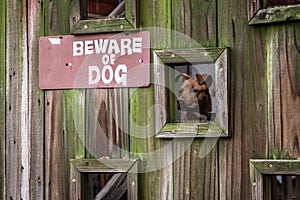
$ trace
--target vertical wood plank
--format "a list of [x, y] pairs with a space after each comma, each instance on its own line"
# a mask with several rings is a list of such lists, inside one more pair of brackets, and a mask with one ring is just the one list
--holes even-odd
[[94, 89], [96, 90], [88, 90], [86, 94], [86, 107], [87, 105], [86, 114], [86, 145], [88, 153], [86, 158], [91, 158], [112, 157], [109, 151], [108, 134], [108, 97], [107, 90], [100, 90]]
[[[154, 90], [153, 83], [149, 88], [131, 89], [129, 93], [130, 97], [130, 151], [135, 155], [141, 155], [141, 170], [145, 172], [159, 164], [162, 158], [155, 158], [155, 160], [151, 160], [147, 159], [147, 154], [161, 148], [159, 142], [155, 140], [154, 136], [155, 132], [155, 127]], [[157, 27], [158, 29], [152, 29], [151, 36], [151, 48], [163, 48], [170, 45], [171, 34], [168, 32], [161, 29], [172, 27], [170, 18], [171, 14], [171, 0], [154, 0], [150, 1], [146, 0], [140, 0], [140, 19], [141, 27], [145, 28], [150, 27]], [[161, 182], [158, 181], [159, 179], [164, 180], [165, 178], [170, 179], [167, 172], [165, 173], [166, 177], [161, 177], [161, 171], [158, 166], [156, 171], [148, 173], [144, 173], [140, 175], [139, 194], [139, 199], [161, 199]], [[151, 76], [155, 75], [152, 72]]]
[[[218, 184], [219, 180], [218, 167], [218, 148], [213, 148], [209, 149], [209, 145], [207, 146], [207, 140], [197, 139], [190, 143], [185, 140], [178, 140], [174, 141], [174, 146], [173, 150], [176, 157], [180, 155], [180, 158], [174, 162], [173, 166], [174, 188], [174, 199], [219, 199], [219, 188]], [[175, 35], [179, 33], [174, 33], [172, 39], [172, 44], [175, 48], [200, 47], [217, 47], [217, 25], [216, 21], [217, 13], [216, 1], [212, 0], [208, 1], [200, 1], [188, 0], [190, 1], [172, 0], [172, 28], [186, 36], [192, 38], [190, 41], [183, 37], [179, 38]], [[199, 150], [207, 147], [207, 155], [203, 158], [199, 159]]]
[[[218, 1], [218, 46], [228, 46], [233, 50], [231, 55], [230, 78], [231, 76], [230, 89], [231, 93], [230, 98], [230, 125], [233, 137], [229, 140], [219, 140], [220, 178], [220, 199], [251, 199], [251, 194], [250, 187], [244, 187], [250, 183], [249, 168], [249, 158], [265, 157], [267, 149], [266, 119], [264, 117], [266, 113], [265, 100], [266, 89], [265, 74], [265, 57], [263, 32], [265, 28], [259, 27], [249, 27], [247, 24], [247, 15], [246, 11], [247, 5], [245, 1], [227, 0], [229, 1]], [[232, 6], [237, 4], [240, 6]]]
[[5, 27], [6, 21], [6, 1], [1, 1], [0, 4], [0, 43], [4, 45], [0, 46], [0, 96], [0, 133], [1, 131], [0, 138], [0, 160], [2, 160], [1, 164], [0, 165], [0, 199], [6, 199], [5, 194], [6, 187], [5, 180], [6, 175], [5, 172], [5, 164], [6, 166], [5, 154], [6, 122], [6, 68], [6, 31]]
[[27, 104], [28, 90], [27, 86], [28, 82], [27, 69], [27, 41], [26, 22], [27, 20], [25, 8], [26, 8], [26, 1], [6, 1], [6, 36], [6, 67], [7, 65], [6, 74], [6, 100], [7, 104], [6, 109], [7, 116], [6, 121], [6, 169], [8, 169], [6, 172], [6, 197], [8, 198], [15, 199], [26, 198], [25, 193], [28, 188], [28, 175], [29, 177], [28, 168], [29, 167], [28, 160], [29, 158], [27, 153], [22, 153], [22, 149], [28, 152], [29, 143], [28, 142], [28, 130], [26, 125], [28, 118], [28, 111]]
[[186, 1], [178, 0], [172, 0], [172, 29], [190, 37], [195, 41], [195, 43], [191, 42], [188, 44], [184, 44], [184, 42], [178, 40], [178, 38], [173, 38], [173, 42], [176, 47], [182, 48], [186, 45], [195, 45], [205, 47], [216, 47], [217, 45], [216, 12], [216, 0], [207, 0], [209, 1], [204, 0], [198, 1], [200, 0], [190, 0]]
[[[69, 189], [70, 171], [70, 163], [69, 159], [74, 158], [83, 158], [85, 155], [85, 150], [84, 146], [85, 140], [85, 90], [67, 90], [63, 91], [57, 90], [55, 91], [47, 91], [45, 94], [45, 147], [45, 199], [69, 199], [70, 197]], [[65, 0], [61, 1], [55, 0], [50, 1], [43, 1], [44, 9], [45, 35], [62, 35], [70, 33], [70, 18], [69, 1]]]
[[297, 87], [297, 66], [298, 68], [297, 60], [299, 53], [296, 40], [290, 38], [295, 38], [295, 27], [300, 25], [285, 25], [283, 26], [273, 26], [268, 31], [270, 37], [267, 38], [268, 46], [267, 45], [268, 60], [267, 64], [268, 68], [268, 84], [269, 88], [268, 93], [268, 129], [270, 150], [288, 151], [293, 156], [297, 156], [299, 153], [299, 137], [297, 133], [299, 129], [298, 125], [300, 121], [300, 117], [297, 111], [300, 110], [299, 104], [300, 100]]
[[[300, 151], [300, 126], [300, 97], [299, 88], [297, 88], [297, 72], [299, 64], [297, 66], [297, 58], [300, 53], [297, 49], [297, 44], [295, 43], [295, 39], [294, 25], [289, 25], [284, 26], [283, 40], [284, 50], [281, 51], [281, 68], [280, 66], [281, 81], [280, 86], [281, 84], [282, 108], [282, 147], [284, 151], [290, 151], [291, 156], [295, 157], [299, 155]], [[298, 23], [295, 26], [300, 26]]]
[[110, 131], [108, 137], [112, 145], [111, 150], [110, 150], [113, 158], [116, 158], [129, 157], [129, 147], [128, 140], [129, 136], [128, 121], [127, 121], [129, 117], [128, 106], [129, 108], [128, 99], [128, 90], [126, 89], [113, 89], [109, 90], [109, 129]]
[[44, 199], [44, 100], [43, 102], [44, 96], [43, 92], [39, 90], [38, 69], [38, 38], [43, 32], [40, 27], [44, 27], [41, 20], [43, 16], [41, 2], [38, 1], [28, 0], [28, 57], [28, 62], [29, 70], [28, 68], [29, 84], [28, 86], [29, 90], [29, 113], [30, 115], [28, 125], [29, 123], [30, 143], [30, 179], [29, 199]]

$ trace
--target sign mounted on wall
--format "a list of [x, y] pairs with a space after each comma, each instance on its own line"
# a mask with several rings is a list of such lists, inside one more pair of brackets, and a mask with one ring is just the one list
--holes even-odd
[[83, 88], [109, 88], [132, 87], [147, 87], [150, 83], [150, 33], [145, 31], [139, 32], [128, 32], [94, 35], [79, 35], [57, 36], [41, 37], [39, 43], [39, 85], [41, 89], [60, 89]]

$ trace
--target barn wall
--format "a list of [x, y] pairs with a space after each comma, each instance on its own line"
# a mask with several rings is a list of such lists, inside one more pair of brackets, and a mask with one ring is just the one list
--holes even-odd
[[[171, 29], [191, 37], [203, 47], [230, 47], [231, 60], [230, 67], [230, 123], [231, 137], [217, 140], [209, 139], [195, 139], [191, 145], [185, 140], [172, 140], [158, 139], [154, 137], [155, 132], [165, 121], [167, 117], [160, 117], [161, 107], [152, 107], [156, 103], [167, 105], [163, 91], [158, 91], [154, 84], [147, 88], [84, 90], [53, 90], [41, 91], [38, 87], [38, 38], [42, 35], [63, 35], [70, 34], [70, 6], [76, 0], [20, 0], [0, 1], [0, 103], [0, 164], [0, 199], [70, 199], [69, 186], [70, 158], [96, 158], [107, 156], [112, 158], [137, 157], [141, 159], [141, 168], [144, 172], [139, 175], [139, 199], [251, 199], [251, 189], [249, 169], [249, 159], [275, 157], [274, 152], [287, 151], [293, 157], [299, 157], [300, 111], [300, 22], [293, 22], [253, 26], [248, 26], [247, 1], [229, 0], [218, 1], [214, 0], [140, 0], [140, 27], [145, 28], [151, 27]], [[152, 50], [170, 48], [183, 48], [187, 45], [181, 40], [176, 40], [170, 32], [157, 32], [153, 31], [151, 37]], [[147, 157], [150, 152], [159, 151], [165, 146], [169, 146], [154, 159]], [[199, 157], [199, 152], [205, 147], [209, 151], [205, 157]], [[156, 68], [151, 65], [152, 81], [157, 74]], [[181, 155], [175, 162], [171, 162], [177, 155]], [[146, 171], [156, 166], [156, 171]], [[108, 138], [109, 143], [103, 139]]]

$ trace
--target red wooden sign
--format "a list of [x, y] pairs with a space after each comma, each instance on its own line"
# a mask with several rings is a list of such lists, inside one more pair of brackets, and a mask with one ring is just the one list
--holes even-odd
[[94, 35], [72, 35], [56, 37], [41, 37], [39, 45], [39, 85], [41, 89], [56, 89], [79, 88], [104, 88], [127, 87], [147, 87], [150, 83], [150, 32], [128, 32]]

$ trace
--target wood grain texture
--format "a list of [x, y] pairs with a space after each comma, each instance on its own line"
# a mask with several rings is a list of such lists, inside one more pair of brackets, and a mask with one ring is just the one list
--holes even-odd
[[[1, 44], [0, 49], [0, 102], [0, 133], [1, 131], [0, 138], [0, 160], [2, 160], [1, 164], [0, 165], [0, 199], [5, 199], [5, 192], [6, 188], [5, 181], [6, 174], [5, 173], [5, 167], [6, 163], [5, 156], [6, 131], [6, 113], [5, 115], [6, 109], [6, 46]], [[6, 11], [6, 2], [1, 0], [0, 5], [0, 43], [2, 44], [6, 44], [6, 31], [5, 29], [6, 19], [5, 15]]]
[[28, 64], [29, 68], [28, 71], [29, 81], [28, 85], [29, 93], [28, 104], [29, 108], [29, 119], [28, 123], [30, 136], [30, 183], [30, 187], [28, 193], [30, 199], [44, 199], [44, 131], [44, 92], [39, 89], [38, 68], [38, 41], [37, 39], [43, 32], [40, 27], [43, 27], [41, 18], [43, 18], [42, 11], [42, 7], [41, 2], [29, 0], [28, 3], [28, 48]]
[[210, 0], [207, 1], [203, 0], [189, 0], [185, 1], [177, 0], [172, 0], [172, 14], [171, 18], [172, 25], [172, 29], [179, 32], [192, 38], [196, 43], [185, 44], [177, 38], [173, 38], [173, 44], [175, 48], [182, 48], [186, 45], [195, 45], [205, 47], [216, 47], [217, 43], [216, 38], [217, 38], [216, 19], [217, 14], [216, 9], [216, 0]]
[[[69, 189], [70, 171], [70, 163], [69, 159], [74, 158], [83, 158], [85, 155], [85, 150], [84, 146], [85, 142], [85, 90], [57, 90], [55, 91], [46, 91], [45, 94], [45, 199], [69, 199], [70, 197]], [[69, 1], [55, 1], [44, 1], [44, 24], [45, 22], [44, 31], [45, 35], [62, 35], [70, 33], [70, 24]]]
[[[266, 89], [265, 84], [266, 78], [264, 66], [265, 64], [265, 55], [264, 51], [262, 30], [258, 28], [252, 28], [247, 25], [247, 15], [244, 8], [247, 7], [246, 2], [234, 1], [218, 2], [218, 43], [222, 46], [228, 46], [232, 49], [230, 71], [231, 82], [230, 87], [231, 94], [230, 99], [230, 125], [233, 137], [229, 140], [219, 140], [220, 192], [220, 199], [251, 199], [249, 171], [249, 158], [257, 158], [265, 156], [267, 149], [265, 145], [267, 141], [265, 112], [266, 114], [265, 95]], [[237, 5], [238, 2], [240, 6], [234, 7], [230, 5]]]
[[6, 198], [17, 199], [26, 198], [26, 191], [28, 190], [29, 184], [28, 182], [29, 172], [28, 154], [23, 152], [28, 152], [29, 143], [28, 142], [28, 128], [26, 124], [28, 117], [28, 110], [27, 106], [28, 90], [27, 86], [28, 82], [27, 69], [28, 69], [27, 58], [27, 41], [26, 22], [27, 18], [25, 14], [27, 12], [24, 9], [26, 5], [26, 1], [11, 1], [6, 4], [6, 13], [7, 19], [5, 24], [6, 28], [6, 67], [7, 65], [6, 73], [6, 121], [6, 170]]
[[299, 90], [297, 84], [297, 76], [299, 51], [297, 49], [297, 43], [295, 39], [296, 28], [299, 27], [299, 24], [289, 24], [291, 25], [277, 26], [272, 27], [269, 32], [270, 34], [268, 40], [269, 41], [267, 51], [270, 58], [268, 64], [268, 70], [269, 74], [268, 85], [270, 86], [270, 90], [268, 90], [268, 105], [269, 109], [268, 116], [269, 125], [268, 129], [271, 140], [270, 143], [270, 149], [278, 149], [284, 151], [288, 151], [292, 157], [299, 156], [299, 129], [300, 117], [298, 113], [300, 109], [300, 101]]

